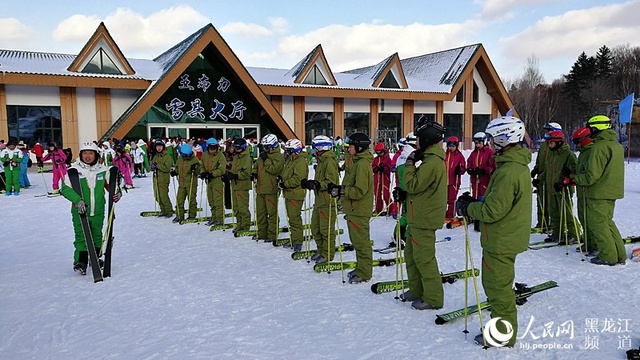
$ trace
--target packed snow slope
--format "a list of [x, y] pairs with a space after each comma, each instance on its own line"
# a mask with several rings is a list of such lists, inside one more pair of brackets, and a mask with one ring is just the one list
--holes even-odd
[[[245, 238], [234, 238], [231, 231], [211, 231], [203, 224], [176, 225], [169, 219], [139, 217], [140, 211], [155, 210], [151, 177], [134, 180], [137, 188], [129, 191], [116, 206], [112, 277], [94, 285], [91, 275], [81, 276], [72, 271], [73, 239], [69, 202], [61, 197], [34, 197], [51, 188], [51, 174], [30, 174], [33, 187], [24, 190], [19, 197], [0, 197], [3, 231], [0, 247], [0, 359], [73, 359], [77, 358], [122, 359], [392, 359], [622, 359], [627, 348], [640, 346], [639, 263], [628, 260], [626, 266], [596, 266], [583, 259], [574, 246], [528, 251], [517, 256], [516, 281], [533, 285], [554, 279], [560, 286], [532, 296], [527, 303], [519, 307], [519, 339], [516, 347], [484, 350], [472, 341], [480, 328], [479, 314], [469, 315], [466, 336], [464, 318], [442, 325], [435, 325], [435, 315], [464, 307], [465, 280], [445, 285], [445, 307], [437, 311], [418, 311], [394, 298], [395, 293], [375, 295], [369, 289], [373, 282], [396, 279], [396, 268], [375, 268], [371, 282], [357, 285], [343, 284], [341, 272], [316, 274], [307, 260], [292, 261], [289, 250]], [[640, 235], [640, 175], [640, 162], [626, 165], [624, 198], [616, 203], [615, 220], [623, 236]], [[451, 241], [437, 244], [437, 258], [441, 273], [465, 269], [465, 229], [461, 228], [437, 230], [437, 238], [452, 237]], [[391, 217], [378, 217], [371, 220], [371, 236], [377, 249], [389, 243], [395, 222]], [[478, 232], [468, 231], [475, 266], [480, 268], [481, 254]], [[469, 304], [475, 304], [473, 281], [469, 281]], [[344, 260], [355, 260], [354, 252], [343, 252]], [[281, 225], [286, 225], [285, 211], [281, 201]], [[478, 277], [479, 299], [486, 300]], [[532, 235], [532, 242], [541, 240], [545, 235]], [[349, 242], [347, 231], [338, 241]], [[345, 220], [339, 216], [341, 228], [346, 229]], [[206, 202], [206, 195], [198, 197], [199, 204]], [[627, 245], [628, 253], [640, 244]], [[395, 256], [374, 254], [375, 258]], [[490, 317], [483, 312], [485, 323]]]

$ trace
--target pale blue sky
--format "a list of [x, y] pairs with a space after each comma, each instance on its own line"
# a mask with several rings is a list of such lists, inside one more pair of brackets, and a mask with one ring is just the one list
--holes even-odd
[[176, 2], [163, 0], [147, 1], [53, 1], [37, 0], [33, 1], [5, 1], [0, 19], [0, 49], [28, 50], [77, 54], [102, 20], [127, 57], [153, 58], [207, 23], [213, 24], [246, 66], [290, 68], [318, 44], [322, 45], [332, 70], [338, 71], [375, 64], [397, 51], [404, 58], [475, 43], [483, 44], [502, 79], [512, 79], [522, 74], [528, 57], [534, 54], [539, 60], [539, 66], [547, 82], [566, 74], [577, 57], [583, 51], [592, 56], [604, 44], [610, 47], [625, 44], [640, 47], [640, 0], [617, 1], [589, 0], [461, 0], [438, 1], [414, 0], [396, 1], [352, 1], [348, 0], [298, 1], [217, 0]]

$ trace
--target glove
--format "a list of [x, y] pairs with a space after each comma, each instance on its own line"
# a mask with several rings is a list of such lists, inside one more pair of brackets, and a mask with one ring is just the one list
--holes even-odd
[[121, 198], [122, 197], [122, 193], [120, 192], [116, 192], [112, 197], [114, 203], [117, 203]]
[[154, 171], [155, 171], [157, 167], [156, 163], [152, 163], [151, 166], [151, 170]]
[[537, 186], [538, 188], [540, 184], [540, 180], [538, 178], [534, 178], [532, 181], [532, 185], [537, 188]]
[[469, 219], [469, 216], [467, 212], [467, 209], [470, 203], [477, 202], [477, 200], [472, 197], [471, 197], [469, 192], [464, 192], [457, 200], [455, 204], [455, 208], [457, 216], [462, 216], [468, 219]]
[[10, 161], [6, 160], [8, 161], [3, 162], [3, 166], [6, 167], [8, 167], [10, 165]]
[[319, 181], [313, 180], [309, 180], [307, 183], [307, 189], [310, 190], [320, 190], [321, 186]]
[[462, 174], [461, 167], [460, 165], [459, 165], [455, 167], [454, 172], [455, 175], [460, 175]]
[[403, 190], [399, 187], [395, 187], [392, 192], [394, 202], [399, 203], [405, 201], [406, 199], [407, 192]]
[[475, 168], [469, 168], [468, 170], [467, 168], [467, 173], [472, 176], [475, 176], [477, 173], [477, 169]]
[[344, 196], [344, 187], [330, 183], [328, 185], [328, 190], [331, 196], [335, 198], [337, 198], [343, 196]]
[[394, 173], [396, 172], [396, 168], [394, 165], [391, 169], [391, 172]]
[[554, 184], [554, 190], [557, 192], [562, 192], [565, 187], [574, 186], [576, 185], [575, 180], [571, 178], [565, 176], [561, 176], [561, 180]]
[[264, 151], [260, 153], [259, 156], [263, 161], [267, 159], [268, 157], [268, 152], [266, 151]]
[[568, 167], [563, 167], [561, 170], [561, 175], [562, 177], [566, 177], [569, 178], [570, 176], [570, 171]]
[[250, 180], [253, 182], [257, 180], [258, 176], [258, 174], [256, 173], [251, 173], [250, 176]]
[[238, 175], [233, 173], [228, 173], [227, 175], [227, 179], [230, 180], [236, 180], [238, 179]]
[[192, 174], [196, 173], [198, 166], [197, 162], [196, 164], [192, 164], [190, 168], [190, 171]]
[[170, 171], [170, 176], [174, 177], [178, 175], [177, 171], [176, 171], [175, 167], [172, 167]]
[[277, 176], [276, 179], [277, 186], [281, 189], [285, 189], [285, 185], [283, 180], [281, 176]]
[[486, 170], [483, 168], [476, 168], [476, 175], [482, 175], [486, 174]]
[[409, 154], [405, 162], [405, 166], [414, 166], [415, 163], [414, 162], [416, 155], [417, 150], [415, 150]]
[[206, 172], [200, 173], [198, 177], [203, 180], [207, 180], [209, 177], [210, 173]]
[[341, 167], [340, 165], [338, 169], [339, 171], [340, 172], [344, 172], [345, 170], [345, 168], [343, 164]]
[[229, 174], [225, 173], [221, 175], [221, 179], [223, 182], [227, 182], [229, 180], [228, 175]]
[[383, 173], [385, 169], [384, 164], [383, 165], [382, 163], [377, 166], [377, 171], [382, 173], [382, 171]]
[[11, 165], [14, 167], [16, 167], [20, 165], [15, 161], [11, 161]]
[[306, 179], [302, 179], [300, 183], [300, 187], [303, 189], [308, 189], [308, 180]]
[[81, 201], [76, 205], [78, 213], [81, 214], [85, 214], [87, 210], [87, 208], [85, 203], [83, 200], [79, 200]]

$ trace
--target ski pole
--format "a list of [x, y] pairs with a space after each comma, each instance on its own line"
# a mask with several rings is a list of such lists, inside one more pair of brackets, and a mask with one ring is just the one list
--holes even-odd
[[[582, 258], [581, 262], [582, 261], [585, 261], [584, 254], [582, 250], [582, 245], [579, 232], [579, 227], [577, 223], [576, 217], [575, 217], [572, 212], [572, 219], [575, 233], [579, 251]], [[573, 210], [573, 202], [571, 194], [568, 188], [565, 188], [565, 189], [567, 193], [568, 203], [569, 209]]]
[[583, 226], [584, 230], [584, 236], [585, 252], [589, 253], [588, 246], [588, 228], [586, 218], [587, 220], [587, 215], [586, 196], [586, 192], [583, 191], [583, 212], [584, 222]]
[[154, 171], [152, 176], [153, 176], [154, 196], [155, 196], [154, 203], [154, 210], [158, 212], [159, 195], [158, 182], [157, 175], [156, 171]]
[[[334, 245], [330, 243], [331, 235], [331, 231], [332, 227], [335, 227], [335, 221], [333, 224], [331, 221], [331, 216], [332, 208], [331, 204], [329, 204], [328, 211], [328, 217], [327, 221], [328, 225], [327, 239], [326, 243], [327, 245], [327, 249], [326, 258], [328, 263], [330, 260], [330, 254], [331, 246]], [[336, 204], [336, 212], [337, 210], [337, 202], [336, 198], [332, 198], [332, 199]], [[332, 273], [331, 272], [329, 267], [329, 269], [328, 274]], [[320, 249], [317, 250], [320, 251]], [[336, 218], [337, 220], [337, 215]]]
[[[312, 213], [310, 216], [309, 213], [311, 210], [311, 190], [307, 190], [307, 207], [305, 210], [305, 223], [310, 224], [312, 220]], [[310, 263], [310, 258], [309, 254], [310, 250], [311, 234], [307, 233], [306, 230], [303, 230], [304, 237], [303, 238], [306, 243], [305, 248], [307, 252], [307, 263]], [[314, 206], [315, 208], [315, 203]]]
[[[201, 203], [204, 208], [204, 218], [206, 219], [208, 216], [208, 212], [210, 204], [211, 199], [209, 199], [209, 188], [210, 184], [208, 180], [203, 179], [203, 187], [207, 187], [207, 203], [205, 204], [203, 203], [201, 198]], [[212, 188], [211, 192], [212, 196], [214, 191], [213, 186], [211, 185]], [[212, 219], [213, 217], [213, 211], [212, 213]]]
[[254, 228], [256, 232], [256, 241], [258, 241], [257, 235], [259, 230], [258, 228], [257, 217], [257, 196], [256, 191], [255, 182], [251, 181], [252, 185], [252, 189], [253, 209], [253, 213], [252, 215]]
[[[402, 264], [401, 257], [402, 259], [401, 248], [402, 248], [401, 243], [402, 245], [400, 222], [400, 217], [397, 218], [396, 225], [396, 240], [395, 238], [396, 246], [396, 282], [395, 286], [396, 290], [396, 294], [395, 299], [399, 301], [399, 294], [398, 283], [402, 284], [401, 285], [401, 289], [404, 289], [404, 280]], [[401, 213], [402, 203], [398, 202], [397, 204], [398, 212]]]
[[565, 243], [566, 256], [568, 256], [568, 232], [567, 221], [566, 216], [567, 216], [566, 212], [565, 193], [563, 190], [561, 193], [561, 202], [560, 227], [561, 236], [564, 235]]
[[[470, 251], [468, 244], [467, 245], [468, 239], [468, 229], [469, 228], [465, 227], [465, 272], [467, 276], [465, 276], [465, 288], [464, 307], [464, 311], [465, 325], [463, 333], [467, 334], [469, 333], [468, 328], [468, 286], [469, 278], [468, 273], [469, 269]], [[462, 221], [466, 224], [466, 218]], [[472, 270], [474, 273], [475, 275], [475, 270]]]
[[[475, 267], [471, 250], [469, 236], [467, 219], [463, 216], [463, 222], [465, 230], [465, 237], [466, 251], [468, 254], [467, 258], [469, 262], [471, 269], [475, 269]], [[471, 271], [473, 280], [475, 296], [478, 309], [480, 309], [481, 300], [480, 300], [477, 282], [477, 277], [474, 270]], [[478, 311], [480, 323], [480, 327], [483, 328], [483, 321], [482, 312]], [[465, 305], [465, 318], [468, 313], [468, 309]], [[486, 348], [486, 340], [484, 340], [484, 345]]]
[[[340, 263], [342, 282], [344, 284], [346, 283], [344, 275], [344, 265], [343, 261], [342, 244], [340, 233], [339, 221], [337, 215], [338, 208], [337, 205], [337, 199], [335, 198], [333, 199], [334, 203], [334, 206], [336, 214], [335, 221], [337, 229], [336, 231], [337, 233], [338, 247]], [[330, 243], [329, 246], [331, 245]]]

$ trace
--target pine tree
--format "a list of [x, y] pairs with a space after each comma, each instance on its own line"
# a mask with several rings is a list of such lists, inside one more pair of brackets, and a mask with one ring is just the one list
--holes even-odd
[[613, 60], [613, 55], [610, 49], [604, 44], [598, 51], [596, 55], [596, 76], [600, 78], [606, 78], [612, 75]]

